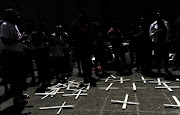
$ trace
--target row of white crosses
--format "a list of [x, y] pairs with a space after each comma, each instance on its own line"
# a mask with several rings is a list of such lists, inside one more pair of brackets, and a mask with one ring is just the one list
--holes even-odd
[[[141, 81], [145, 84], [146, 84], [148, 80], [149, 83], [157, 83], [159, 87], [154, 87], [157, 89], [162, 89], [166, 88], [167, 89], [171, 92], [173, 91], [172, 88], [180, 88], [180, 86], [169, 86], [166, 84], [171, 82], [165, 81], [161, 81], [160, 78], [157, 78], [157, 81], [154, 81], [154, 79], [145, 79], [142, 75], [141, 80], [135, 80], [136, 82]], [[116, 100], [111, 100], [112, 103], [121, 103], [123, 104], [122, 109], [126, 109], [127, 104], [131, 104], [138, 105], [140, 104], [135, 102], [130, 102], [126, 101], [128, 100], [128, 94], [126, 94], [124, 101]], [[130, 79], [123, 79], [123, 77], [120, 77], [120, 80], [116, 80], [116, 77], [112, 75], [110, 75], [106, 80], [105, 78], [105, 83], [106, 83], [111, 80], [111, 81], [116, 82], [118, 81], [119, 82], [122, 84], [125, 81], [130, 81]], [[176, 107], [180, 108], [180, 101], [178, 100], [176, 96], [172, 96], [175, 101], [177, 104], [178, 105], [168, 104], [164, 104], [165, 107], [174, 107], [178, 108]], [[125, 87], [125, 89], [133, 89], [133, 90], [135, 93], [137, 89], [147, 89], [144, 87], [136, 87], [136, 84], [135, 83], [131, 83], [133, 84], [133, 87]], [[112, 83], [111, 83], [106, 87], [99, 87], [99, 89], [105, 89], [107, 91], [110, 89], [119, 89], [119, 87], [110, 87], [114, 84]], [[163, 84], [165, 86], [160, 86]]]
[[[176, 88], [180, 88], [180, 86], [169, 86], [166, 84], [171, 82], [165, 81], [161, 81], [160, 78], [157, 78], [157, 81], [154, 81], [154, 79], [145, 79], [142, 75], [141, 80], [134, 80], [137, 82], [141, 81], [145, 84], [146, 84], [148, 80], [150, 84], [151, 83], [156, 83], [160, 86], [163, 84], [165, 86], [163, 87], [164, 86], [160, 87], [154, 87], [157, 89], [162, 89], [166, 88], [167, 89], [171, 92], [174, 91], [171, 89]], [[106, 83], [110, 80], [113, 82], [117, 82], [117, 81], [121, 83], [121, 84], [125, 81], [130, 81], [130, 79], [123, 79], [123, 77], [120, 77], [120, 80], [116, 80], [116, 77], [112, 75], [109, 76], [109, 78], [108, 76], [106, 80], [105, 78], [105, 83]], [[129, 87], [125, 87], [125, 89], [133, 89], [133, 91], [136, 91], [138, 89], [147, 89], [144, 87], [136, 87], [136, 84], [134, 83], [132, 83], [133, 87], [131, 88]], [[110, 89], [120, 89], [117, 87], [110, 87], [114, 84], [112, 83], [111, 83], [106, 87], [101, 87], [98, 89], [105, 89], [107, 91]]]
[[[166, 81], [161, 81], [160, 78], [157, 78], [157, 81], [152, 81], [149, 83], [158, 83], [159, 87], [154, 87], [157, 89], [162, 89], [166, 88], [167, 89], [171, 92], [173, 92], [172, 88], [180, 88], [180, 86], [169, 86], [166, 84], [171, 83]], [[176, 96], [172, 96], [172, 97], [176, 103], [176, 105], [172, 104], [164, 104], [164, 107], [171, 107], [176, 108], [180, 108], [180, 102], [177, 98]], [[163, 84], [165, 86], [160, 86]], [[177, 79], [176, 81], [178, 81]]]
[[[44, 99], [49, 96], [53, 97], [55, 95], [59, 93], [65, 93], [63, 92], [59, 92], [60, 89], [66, 89], [68, 91], [75, 91], [71, 94], [64, 94], [61, 96], [75, 96], [75, 100], [79, 98], [78, 97], [83, 95], [87, 95], [87, 93], [81, 93], [84, 92], [88, 92], [86, 91], [90, 89], [90, 83], [86, 84], [83, 85], [87, 87], [83, 87], [79, 89], [73, 89], [75, 88], [79, 88], [80, 84], [83, 81], [77, 82], [74, 80], [72, 81], [68, 81], [68, 83], [66, 84], [58, 83], [58, 84], [51, 87], [46, 88], [51, 90], [50, 91], [43, 93], [35, 93], [35, 95], [40, 95], [44, 96], [44, 97], [40, 99]], [[60, 113], [63, 108], [74, 108], [74, 105], [64, 105], [67, 103], [65, 102], [60, 106], [56, 106], [46, 107], [42, 107], [38, 108], [41, 110], [50, 109], [59, 109], [57, 113], [57, 114], [61, 114]]]
[[[157, 81], [149, 81], [149, 83], [157, 83], [159, 87], [154, 87], [157, 89], [166, 89], [170, 91], [171, 92], [173, 92], [173, 88], [180, 88], [180, 86], [168, 86], [167, 84], [171, 83], [167, 81], [161, 81], [160, 78], [157, 78]], [[160, 86], [163, 84], [165, 86]]]
[[[119, 77], [121, 78], [118, 80], [116, 80], [116, 77], [112, 75], [110, 75], [106, 80], [105, 78], [105, 83], [106, 83], [110, 80], [114, 82], [120, 82], [121, 84], [125, 81], [130, 81], [130, 79], [123, 79], [123, 77]], [[106, 87], [99, 87], [99, 89], [105, 89], [107, 91], [110, 89], [119, 89], [119, 87], [110, 87], [114, 84], [112, 83], [111, 83]], [[138, 89], [145, 89], [145, 87], [136, 87], [135, 83], [132, 83], [133, 87], [132, 88], [130, 87], [124, 87], [128, 89], [133, 89], [133, 91], [136, 91]], [[142, 78], [141, 76], [142, 80], [137, 80], [140, 81], [144, 81], [142, 82], [146, 83], [146, 81], [143, 76]]]

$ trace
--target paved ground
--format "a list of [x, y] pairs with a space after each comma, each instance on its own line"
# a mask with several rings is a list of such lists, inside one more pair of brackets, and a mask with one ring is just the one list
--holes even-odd
[[[176, 104], [172, 97], [174, 94], [180, 101], [180, 89], [173, 89], [173, 92], [170, 92], [166, 89], [154, 89], [158, 85], [149, 83], [145, 84], [142, 82], [135, 82], [138, 78], [139, 80], [142, 75], [133, 70], [133, 74], [129, 76], [122, 76], [125, 80], [125, 78], [132, 80], [129, 82], [125, 82], [121, 85], [119, 82], [115, 82], [112, 87], [119, 87], [119, 89], [112, 89], [108, 91], [99, 89], [99, 87], [107, 87], [111, 83], [110, 81], [106, 83], [103, 81], [99, 81], [97, 87], [91, 87], [89, 91], [87, 96], [81, 96], [75, 101], [74, 96], [68, 97], [62, 97], [61, 94], [56, 94], [54, 98], [48, 97], [42, 101], [41, 98], [43, 96], [35, 96], [34, 93], [38, 86], [34, 87], [29, 87], [23, 92], [30, 95], [30, 99], [27, 99], [28, 103], [23, 110], [21, 114], [28, 115], [56, 115], [58, 109], [48, 110], [39, 110], [39, 107], [50, 106], [60, 106], [65, 100], [68, 105], [75, 105], [74, 109], [62, 109], [60, 115], [180, 115], [180, 109], [169, 108], [165, 108], [162, 104]], [[0, 103], [0, 109], [1, 113], [0, 115], [5, 114], [10, 114], [13, 110], [12, 102], [12, 98], [6, 100]], [[130, 94], [129, 95], [128, 101], [141, 103], [139, 106], [135, 105], [127, 105], [127, 109], [125, 110], [122, 109], [122, 104], [112, 104], [110, 99], [119, 100], [124, 100], [126, 94]], [[133, 81], [139, 87], [146, 87], [146, 89], [142, 89], [135, 92], [131, 89], [126, 89], [123, 87], [132, 87]], [[68, 78], [70, 80], [74, 80], [79, 81], [83, 79], [77, 76], [77, 70], [75, 67], [73, 74], [73, 76]], [[180, 82], [170, 81], [170, 86], [175, 85], [180, 86]], [[4, 90], [3, 86], [0, 86], [0, 95], [2, 100]], [[179, 77], [180, 71], [174, 71], [171, 73]], [[119, 78], [120, 76], [116, 76], [114, 71], [110, 71], [108, 72]], [[27, 78], [27, 82], [29, 82], [31, 78]], [[156, 80], [157, 76], [152, 79]], [[163, 76], [159, 77], [164, 80]], [[71, 92], [63, 90], [67, 93]], [[92, 75], [96, 78], [95, 74]], [[152, 78], [150, 77], [144, 77], [147, 78]], [[170, 80], [165, 80], [168, 81]]]

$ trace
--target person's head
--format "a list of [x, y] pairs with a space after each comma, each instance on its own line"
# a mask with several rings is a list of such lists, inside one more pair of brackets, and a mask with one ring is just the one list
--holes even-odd
[[111, 27], [115, 30], [118, 30], [119, 28], [119, 23], [113, 22], [115, 23], [112, 23]]
[[29, 34], [33, 33], [32, 32], [32, 27], [28, 24], [26, 24], [25, 27], [26, 32]]
[[4, 12], [4, 20], [9, 22], [13, 24], [17, 24], [20, 17], [18, 14], [18, 13], [15, 9], [9, 8], [7, 9], [5, 9]]
[[180, 8], [177, 8], [176, 11], [176, 15], [179, 16], [180, 16]]
[[100, 24], [97, 22], [93, 22], [92, 25], [92, 27], [94, 31], [98, 31], [100, 28]]
[[139, 23], [142, 24], [144, 23], [144, 18], [142, 16], [139, 20]]
[[56, 32], [55, 33], [59, 35], [60, 34], [63, 32], [63, 26], [61, 25], [57, 25], [56, 28]]
[[159, 12], [157, 12], [155, 16], [157, 21], [163, 20], [162, 19], [162, 18]]
[[81, 25], [86, 24], [88, 23], [88, 16], [86, 14], [82, 14], [79, 16], [79, 20], [80, 24], [83, 24]]

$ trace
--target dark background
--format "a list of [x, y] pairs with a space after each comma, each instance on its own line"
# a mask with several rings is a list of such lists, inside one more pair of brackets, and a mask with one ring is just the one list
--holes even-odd
[[82, 8], [86, 9], [86, 11], [89, 17], [90, 21], [98, 21], [103, 24], [109, 25], [114, 22], [118, 22], [123, 30], [125, 30], [140, 17], [144, 17], [145, 20], [148, 25], [154, 21], [154, 13], [159, 12], [160, 12], [163, 17], [168, 21], [172, 27], [176, 16], [176, 10], [180, 5], [180, 0], [0, 0], [0, 9], [1, 11], [6, 8], [10, 8], [9, 7], [17, 9], [17, 10], [20, 14], [23, 20], [24, 24], [30, 24], [35, 23], [33, 24], [38, 25], [40, 23], [45, 23], [48, 28], [48, 32], [52, 32], [55, 25], [60, 24], [61, 24], [67, 28], [70, 26], [77, 17], [80, 12], [81, 7]]

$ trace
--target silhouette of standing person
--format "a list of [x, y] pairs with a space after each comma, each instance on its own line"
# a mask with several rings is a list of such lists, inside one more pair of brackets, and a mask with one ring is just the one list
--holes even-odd
[[112, 45], [112, 49], [115, 56], [116, 68], [117, 74], [119, 74], [124, 70], [126, 65], [125, 52], [123, 46], [123, 37], [121, 32], [116, 23], [114, 23], [111, 28], [108, 32], [109, 40], [110, 41]]
[[19, 18], [19, 16], [16, 10], [9, 8], [10, 9], [6, 9], [4, 14], [5, 18], [4, 22], [1, 24], [0, 29], [0, 38], [2, 41], [3, 45], [2, 52], [3, 62], [2, 67], [4, 74], [5, 79], [9, 82], [10, 82], [10, 91], [13, 97], [13, 102], [16, 108], [17, 109], [27, 104], [27, 101], [24, 100], [23, 95], [23, 88], [25, 83], [26, 77], [25, 78], [24, 59], [24, 48], [23, 39], [25, 39], [20, 32], [18, 28]]
[[56, 83], [60, 82], [63, 83], [67, 82], [65, 78], [65, 72], [67, 68], [64, 67], [66, 67], [65, 58], [66, 58], [65, 55], [66, 55], [64, 51], [63, 50], [68, 47], [67, 46], [66, 40], [68, 36], [68, 34], [67, 33], [63, 31], [63, 27], [61, 25], [57, 25], [59, 26], [56, 26], [56, 32], [51, 35], [52, 37], [50, 46], [50, 50], [52, 58], [52, 66], [54, 70], [54, 73], [56, 77]]
[[154, 55], [157, 61], [157, 66], [159, 75], [161, 73], [160, 69], [162, 62], [161, 62], [164, 58], [165, 64], [165, 71], [168, 72], [168, 68], [169, 56], [169, 49], [168, 45], [169, 41], [169, 23], [163, 19], [162, 18], [160, 14], [158, 12], [156, 15], [156, 21], [150, 25], [149, 34], [152, 39], [152, 41], [155, 47], [154, 48]]
[[81, 14], [78, 20], [78, 23], [76, 24], [75, 31], [76, 31], [75, 33], [77, 37], [76, 46], [77, 46], [77, 50], [78, 50], [81, 63], [83, 72], [83, 78], [85, 83], [89, 83], [93, 86], [96, 86], [96, 80], [91, 76], [92, 74], [92, 60], [91, 62], [92, 50], [91, 52], [92, 48], [93, 40], [92, 36], [92, 32], [90, 24], [89, 25], [87, 14], [83, 13], [84, 14]]
[[144, 18], [140, 18], [138, 21], [138, 24], [136, 30], [136, 34], [134, 35], [135, 41], [134, 39], [134, 44], [136, 56], [137, 70], [140, 70], [139, 67], [141, 67], [141, 71], [142, 74], [146, 74], [146, 75], [151, 73], [151, 56], [152, 58], [151, 54], [152, 52], [151, 45], [151, 41], [148, 35], [148, 28], [147, 28], [145, 23]]
[[95, 44], [95, 53], [94, 51], [95, 57], [95, 71], [96, 75], [100, 74], [98, 72], [98, 65], [99, 63], [102, 69], [102, 73], [104, 77], [106, 74], [107, 67], [106, 66], [107, 59], [105, 58], [104, 53], [105, 48], [104, 43], [105, 39], [104, 41], [104, 35], [102, 34], [101, 25], [97, 22], [93, 22], [92, 27], [92, 31], [93, 29], [92, 33]]
[[177, 15], [178, 15], [175, 22], [175, 39], [174, 39], [175, 53], [176, 53], [175, 58], [174, 66], [172, 70], [178, 70], [180, 66], [180, 50], [179, 46], [180, 42], [180, 9], [177, 10]]

